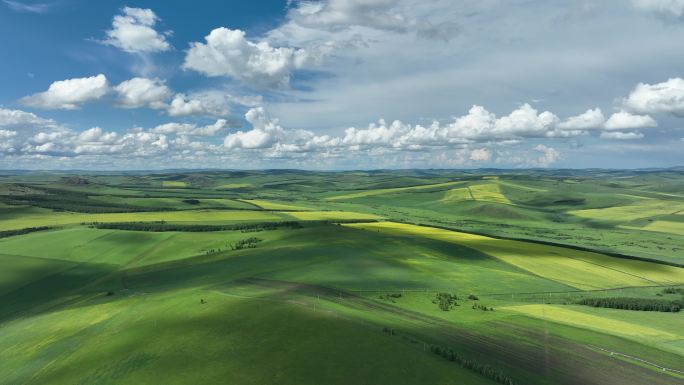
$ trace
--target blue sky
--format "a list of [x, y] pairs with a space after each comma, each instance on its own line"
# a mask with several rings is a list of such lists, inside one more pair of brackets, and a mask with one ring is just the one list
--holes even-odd
[[684, 165], [684, 49], [684, 0], [592, 1], [476, 0], [369, 0], [185, 2], [156, 1], [0, 0], [0, 46], [4, 52], [0, 67], [0, 168], [63, 169], [261, 168], [349, 169], [354, 168], [601, 167], [624, 168]]

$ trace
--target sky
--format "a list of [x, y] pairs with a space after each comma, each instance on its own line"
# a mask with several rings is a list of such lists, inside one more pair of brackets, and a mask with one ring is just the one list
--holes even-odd
[[684, 166], [684, 0], [332, 0], [172, 1], [0, 0], [0, 169], [32, 169], [145, 170], [179, 168], [246, 169], [279, 168], [322, 169], [485, 168], [642, 168]]

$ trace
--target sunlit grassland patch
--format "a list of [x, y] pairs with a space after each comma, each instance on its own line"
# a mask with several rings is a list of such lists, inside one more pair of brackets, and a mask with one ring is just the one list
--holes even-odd
[[241, 199], [240, 201], [249, 203], [257, 206], [266, 210], [315, 210], [315, 209], [308, 207], [286, 203], [273, 201], [269, 200], [255, 199]]
[[389, 194], [403, 192], [417, 191], [429, 189], [437, 189], [456, 185], [465, 183], [460, 181], [455, 181], [453, 182], [449, 182], [406, 187], [389, 188], [383, 189], [365, 190], [358, 192], [332, 196], [325, 198], [325, 200], [334, 200], [351, 199], [379, 195]]
[[249, 183], [229, 183], [225, 184], [222, 184], [214, 188], [219, 189], [227, 190], [238, 189], [244, 189], [253, 188], [255, 184]]
[[589, 314], [573, 307], [571, 308], [557, 305], [535, 304], [529, 305], [520, 305], [503, 307], [499, 310], [516, 312], [544, 320], [577, 326], [610, 334], [632, 337], [649, 338], [665, 341], [676, 340], [684, 337], [674, 332], [662, 330], [655, 328], [626, 321], [601, 316], [594, 314]]
[[647, 286], [661, 284], [684, 283], [684, 269], [676, 267], [641, 261], [615, 258], [601, 254], [565, 248], [519, 241], [497, 239], [489, 237], [434, 228], [389, 222], [378, 222], [376, 223], [348, 224], [347, 226], [403, 236], [424, 237], [457, 244], [472, 248], [537, 275], [580, 289], [598, 289], [631, 286]]
[[376, 220], [381, 219], [381, 217], [373, 214], [362, 213], [342, 211], [303, 211], [299, 212], [293, 212], [281, 213], [281, 215], [286, 215], [297, 220]]
[[162, 181], [162, 187], [167, 188], [183, 188], [187, 187], [187, 183], [182, 181]]
[[660, 232], [667, 233], [684, 236], [684, 221], [655, 220], [657, 221], [650, 222], [646, 225], [641, 227], [626, 225], [621, 227], [631, 229]]
[[480, 184], [472, 185], [468, 187], [475, 200], [495, 202], [500, 203], [511, 204], [511, 201], [502, 193], [500, 188], [498, 184], [494, 183], [488, 183], [486, 184]]
[[625, 222], [662, 215], [672, 214], [684, 210], [684, 202], [661, 200], [642, 200], [629, 205], [596, 209], [574, 210], [568, 212], [578, 217], [609, 222]]

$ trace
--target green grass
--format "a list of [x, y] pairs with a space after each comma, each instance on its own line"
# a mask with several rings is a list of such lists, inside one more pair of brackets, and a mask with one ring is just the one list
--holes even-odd
[[123, 265], [170, 237], [172, 233], [158, 233], [92, 229], [84, 228], [75, 228], [58, 231], [38, 232], [27, 235], [31, 236], [9, 238], [0, 240], [0, 249], [4, 254], [53, 259], [72, 262], [85, 262], [116, 265]]
[[400, 235], [426, 237], [446, 242], [451, 242], [477, 250], [537, 275], [580, 289], [599, 289], [616, 287], [684, 284], [684, 268], [675, 267], [640, 261], [615, 258], [600, 254], [525, 242], [496, 239], [488, 237], [433, 228], [388, 222], [345, 225], [351, 227]]
[[[515, 170], [501, 173], [439, 170], [326, 172], [280, 171], [219, 171], [156, 174], [88, 175], [88, 184], [72, 183], [58, 175], [32, 174], [3, 177], [0, 183], [0, 231], [50, 225], [57, 228], [0, 238], [0, 384], [357, 384], [495, 384], [475, 373], [429, 352], [429, 344], [448, 347], [467, 359], [496, 368], [520, 384], [573, 384], [670, 385], [682, 379], [633, 361], [624, 361], [594, 347], [627, 354], [683, 371], [684, 314], [596, 308], [572, 304], [581, 298], [618, 296], [678, 300], [682, 294], [663, 294], [661, 285], [684, 285], [684, 269], [651, 262], [614, 258], [600, 252], [604, 250], [684, 264], [680, 192], [684, 183], [677, 172]], [[302, 227], [198, 232], [148, 232], [88, 228], [88, 223], [163, 221], [199, 225], [301, 221]], [[438, 292], [456, 295], [458, 305], [444, 312], [434, 301]], [[41, 193], [57, 203], [68, 200], [57, 212], [42, 207]], [[236, 243], [254, 237], [254, 248], [234, 249]], [[98, 213], [74, 211], [125, 210], [132, 208], [151, 211]], [[598, 252], [578, 251], [562, 244], [582, 246]], [[453, 231], [421, 226], [417, 223], [465, 230]], [[524, 239], [555, 242], [557, 246], [528, 242]], [[467, 231], [518, 239], [514, 240], [472, 234]], [[355, 220], [384, 222], [335, 224]]]
[[[348, 384], [363, 381], [402, 384], [421, 382], [448, 384], [492, 384], [473, 373], [427, 354], [412, 346], [386, 337], [380, 329], [349, 320], [336, 313], [275, 301], [235, 297], [217, 292], [190, 290], [130, 297], [111, 302], [77, 307], [10, 323], [4, 327], [0, 340], [0, 372], [4, 373], [2, 383], [21, 383], [29, 381], [34, 384], [117, 383], [141, 384], [146, 383], [185, 384], [201, 379], [206, 383]], [[37, 330], [28, 337], [23, 334], [26, 329]], [[208, 302], [200, 306], [200, 298]], [[245, 315], [249, 315], [249, 322], [245, 324]]]

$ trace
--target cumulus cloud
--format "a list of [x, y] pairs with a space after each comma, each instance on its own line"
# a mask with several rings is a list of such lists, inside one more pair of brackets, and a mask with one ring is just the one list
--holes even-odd
[[604, 139], [627, 140], [641, 139], [645, 136], [639, 132], [633, 132], [611, 131], [606, 131], [602, 132], [600, 137]]
[[564, 121], [558, 124], [558, 128], [565, 130], [581, 130], [601, 128], [605, 122], [605, 118], [600, 108], [596, 108], [594, 109], [590, 109], [582, 114], [568, 118]]
[[147, 107], [155, 109], [159, 109], [166, 108], [166, 101], [171, 97], [172, 93], [162, 80], [157, 78], [153, 79], [137, 77], [120, 83], [112, 89], [118, 94], [118, 106], [125, 108], [134, 108]]
[[536, 164], [540, 166], [546, 167], [554, 163], [559, 159], [560, 155], [559, 151], [554, 148], [541, 144], [535, 146], [534, 150], [542, 154], [536, 159]]
[[87, 130], [80, 132], [69, 129], [40, 131], [26, 140], [18, 151], [25, 155], [37, 154], [46, 156], [73, 157], [92, 155], [117, 155], [139, 157], [161, 155], [170, 147], [166, 135], [143, 131], [142, 129], [134, 129], [122, 134], [115, 132], [107, 132], [98, 127], [94, 127]]
[[684, 15], [684, 0], [632, 0], [633, 4], [639, 9], [666, 15], [670, 16], [681, 17]]
[[225, 119], [218, 119], [215, 123], [208, 125], [199, 127], [195, 124], [185, 123], [179, 123], [173, 122], [159, 125], [149, 130], [151, 131], [149, 132], [169, 135], [170, 134], [193, 136], [214, 136], [225, 129], [232, 127], [229, 121]]
[[46, 91], [25, 97], [19, 101], [26, 106], [45, 109], [62, 109], [71, 110], [78, 109], [82, 104], [102, 98], [108, 91], [108, 83], [105, 75], [100, 74], [95, 76], [82, 78], [76, 78], [58, 81], [53, 82]]
[[51, 119], [46, 119], [25, 111], [0, 108], [0, 152], [7, 154], [21, 153], [21, 149], [30, 138], [41, 132], [50, 133], [54, 135], [58, 135], [68, 130], [67, 128]]
[[121, 14], [114, 16], [111, 29], [106, 31], [107, 36], [103, 43], [116, 47], [124, 51], [134, 53], [142, 53], [161, 52], [170, 50], [171, 46], [166, 39], [168, 32], [163, 34], [156, 31], [154, 27], [159, 20], [157, 16], [151, 9], [147, 9], [124, 7]]
[[[524, 104], [507, 115], [498, 117], [481, 106], [473, 106], [466, 115], [456, 117], [451, 123], [441, 123], [436, 121], [429, 125], [413, 125], [397, 120], [390, 122], [381, 119], [365, 128], [349, 127], [340, 136], [318, 135], [306, 130], [292, 130], [283, 128], [276, 119], [269, 118], [262, 107], [251, 109], [246, 115], [246, 120], [251, 123], [253, 129], [229, 134], [224, 141], [224, 146], [231, 149], [275, 149], [294, 152], [342, 149], [350, 151], [372, 150], [382, 148], [394, 151], [404, 151], [427, 150], [431, 148], [464, 148], [479, 143], [490, 144], [494, 143], [503, 144], [519, 143], [526, 139], [546, 139], [560, 137], [565, 138], [587, 134], [593, 129], [631, 129], [644, 127], [656, 123], [647, 117], [622, 112], [611, 115], [610, 125], [606, 126], [603, 116], [599, 109], [594, 109], [562, 121], [554, 114], [548, 111], [539, 112], [528, 104]], [[491, 153], [487, 147], [472, 149], [469, 155], [470, 159], [476, 161], [491, 161]], [[558, 155], [556, 150], [550, 147], [539, 147], [535, 150], [543, 152], [544, 162], [535, 159], [533, 164], [553, 163]]]
[[166, 110], [170, 116], [200, 116], [223, 117], [230, 115], [231, 109], [231, 105], [235, 105], [253, 107], [260, 105], [262, 101], [260, 96], [235, 96], [219, 90], [206, 90], [208, 91], [195, 92], [187, 95], [183, 93], [176, 94]]
[[625, 111], [620, 111], [611, 115], [609, 119], [604, 123], [604, 128], [608, 130], [616, 130], [633, 129], [655, 127], [657, 126], [657, 122], [651, 117], [647, 115], [638, 115]]
[[247, 40], [244, 31], [220, 27], [213, 30], [205, 38], [206, 43], [196, 42], [192, 43], [186, 55], [183, 68], [193, 70], [208, 76], [228, 76], [242, 81], [250, 85], [260, 87], [283, 87], [288, 86], [292, 71], [303, 67], [312, 58], [306, 50], [287, 47], [273, 47], [266, 41], [255, 42]]
[[684, 79], [680, 78], [671, 78], [665, 82], [654, 84], [649, 84], [639, 83], [626, 99], [622, 102], [626, 108], [634, 112], [647, 114], [664, 113], [670, 113], [680, 116], [684, 116]]
[[252, 125], [252, 129], [248, 131], [240, 131], [231, 134], [225, 137], [224, 142], [225, 147], [231, 149], [235, 148], [252, 149], [264, 148], [269, 147], [275, 144], [276, 140], [283, 137], [284, 129], [279, 125], [277, 120], [269, 118], [265, 112], [263, 107], [258, 107], [249, 110], [245, 115], [245, 119]]
[[491, 151], [487, 148], [482, 148], [478, 149], [474, 149], [471, 151], [469, 159], [473, 161], [484, 162], [490, 161], [491, 159]]
[[558, 117], [549, 111], [539, 112], [528, 104], [524, 105], [505, 116], [497, 120], [494, 129], [494, 133], [505, 135], [520, 135], [524, 136], [533, 135], [537, 135], [541, 133], [546, 133], [548, 129], [558, 122]]
[[39, 127], [58, 127], [57, 123], [53, 120], [40, 117], [35, 114], [19, 110], [15, 110], [0, 108], [0, 127], [5, 128], [10, 128]]
[[546, 111], [540, 113], [528, 104], [524, 104], [507, 115], [499, 118], [481, 106], [473, 106], [466, 115], [455, 118], [453, 122], [446, 124], [435, 122], [428, 126], [406, 124], [400, 121], [395, 121], [388, 125], [383, 119], [370, 125], [365, 129], [350, 128], [346, 130], [343, 140], [344, 144], [363, 145], [378, 144], [398, 148], [418, 148], [422, 146], [440, 146], [492, 140], [496, 141], [526, 137], [549, 137], [555, 124], [559, 120], [557, 116], [550, 112]]

